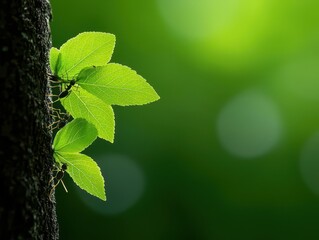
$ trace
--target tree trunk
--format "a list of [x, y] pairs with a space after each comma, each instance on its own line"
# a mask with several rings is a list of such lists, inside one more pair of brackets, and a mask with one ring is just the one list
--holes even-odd
[[0, 91], [1, 113], [0, 137], [1, 141], [0, 152], [0, 239], [58, 239], [58, 229], [55, 210], [55, 203], [49, 199], [51, 171], [53, 162], [51, 145], [52, 137], [47, 127], [51, 120], [49, 112], [47, 95], [49, 90], [47, 81], [48, 63], [48, 52], [51, 45], [49, 23], [51, 15], [49, 2], [45, 0], [2, 0], [0, 11], [0, 76], [1, 84]]

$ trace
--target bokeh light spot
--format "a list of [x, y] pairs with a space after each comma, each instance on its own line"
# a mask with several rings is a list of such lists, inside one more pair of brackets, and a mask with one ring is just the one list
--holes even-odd
[[81, 197], [87, 205], [90, 208], [94, 211], [104, 215], [113, 214], [118, 214], [124, 212], [136, 203], [143, 193], [145, 182], [143, 173], [136, 163], [128, 157], [120, 155], [102, 155], [102, 156], [95, 158], [100, 166], [101, 170], [106, 182], [105, 184], [106, 186], [107, 202], [106, 203], [87, 194], [82, 191], [78, 191]]
[[315, 194], [319, 195], [319, 141], [319, 132], [318, 132], [307, 141], [304, 146], [301, 153], [300, 166], [301, 174], [304, 181], [310, 190], [312, 190]]
[[205, 38], [221, 30], [233, 20], [232, 16], [236, 10], [239, 3], [239, 0], [199, 0], [195, 1], [187, 0], [176, 0], [172, 1], [168, 0], [158, 0], [158, 4], [160, 12], [166, 23], [173, 31], [175, 33], [181, 37], [192, 40]]
[[267, 96], [255, 91], [247, 91], [233, 98], [222, 110], [218, 118], [217, 125], [219, 137], [222, 144], [231, 154], [244, 158], [251, 158], [261, 156], [273, 148], [278, 142], [282, 133], [282, 125], [279, 113], [274, 103]]

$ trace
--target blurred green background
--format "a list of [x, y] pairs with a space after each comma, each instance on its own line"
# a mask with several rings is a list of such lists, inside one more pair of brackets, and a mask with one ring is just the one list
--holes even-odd
[[106, 179], [107, 203], [100, 201], [78, 189], [67, 175], [65, 180], [70, 193], [66, 194], [60, 185], [57, 190], [57, 207], [61, 239], [216, 239], [221, 240], [236, 239], [304, 239], [319, 239], [319, 37], [319, 2], [314, 0], [196, 0], [144, 0], [134, 1], [122, 0], [62, 1], [52, 0], [53, 15], [52, 30], [53, 45], [58, 47], [68, 39], [84, 31], [101, 31], [116, 34], [117, 42], [112, 61], [129, 66], [145, 77], [161, 96], [161, 100], [150, 105], [131, 107], [114, 107], [116, 118], [115, 144], [98, 141], [87, 150], [87, 154], [97, 160]]

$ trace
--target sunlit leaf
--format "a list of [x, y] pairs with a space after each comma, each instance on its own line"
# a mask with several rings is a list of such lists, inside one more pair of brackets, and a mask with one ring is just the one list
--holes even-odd
[[79, 85], [108, 104], [125, 106], [130, 105], [140, 105], [152, 102], [158, 100], [159, 97], [153, 88], [148, 84], [144, 78], [139, 75], [133, 70], [126, 66], [121, 65], [119, 64], [111, 63], [104, 66], [87, 68], [80, 72], [77, 79]]
[[98, 132], [98, 136], [108, 141], [113, 142], [114, 138], [114, 130], [115, 126], [114, 113], [112, 107], [101, 100], [95, 96], [87, 92], [79, 86], [74, 86], [69, 96], [61, 100], [63, 107], [75, 118], [83, 118], [94, 125]]
[[91, 66], [99, 66], [107, 64], [110, 60], [115, 46], [115, 36], [112, 34], [100, 32], [83, 32], [72, 38], [62, 45], [60, 49], [60, 63], [57, 70], [56, 74], [60, 77], [67, 79], [74, 78], [83, 68]]
[[87, 147], [92, 144], [92, 143], [97, 137], [97, 131], [94, 125], [90, 123], [86, 120], [81, 118], [76, 118], [60, 130], [59, 130], [54, 139], [53, 147], [56, 152], [81, 152]]
[[93, 195], [105, 201], [106, 197], [104, 185], [104, 179], [98, 166], [95, 161], [86, 155], [78, 153], [71, 153], [64, 152], [60, 153], [55, 153], [54, 156], [57, 162], [68, 165], [66, 171], [77, 185], [84, 190]]
[[50, 51], [50, 66], [52, 74], [55, 75], [56, 73], [57, 66], [59, 63], [59, 56], [60, 54], [58, 49], [53, 47], [52, 47]]

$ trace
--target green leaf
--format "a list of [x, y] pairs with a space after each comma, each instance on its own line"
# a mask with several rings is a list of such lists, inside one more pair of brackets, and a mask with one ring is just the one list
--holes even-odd
[[60, 49], [60, 63], [57, 70], [57, 75], [66, 79], [73, 79], [83, 68], [91, 66], [98, 66], [107, 64], [110, 60], [115, 46], [115, 36], [112, 34], [100, 32], [85, 32], [77, 35], [76, 37], [72, 38], [62, 45]]
[[139, 75], [133, 70], [126, 66], [121, 65], [119, 64], [111, 63], [104, 66], [87, 68], [82, 70], [78, 76], [77, 82], [80, 86], [106, 103], [112, 105], [119, 105], [123, 106], [132, 105], [140, 105], [152, 102], [157, 100], [160, 98], [152, 87], [148, 84], [144, 78]]
[[54, 139], [53, 146], [55, 152], [81, 152], [87, 147], [92, 144], [92, 143], [97, 137], [97, 131], [94, 125], [85, 120], [86, 119], [78, 118], [72, 121], [65, 126], [60, 130], [59, 130]]
[[59, 60], [60, 53], [58, 49], [53, 47], [52, 47], [50, 51], [50, 66], [52, 74], [54, 75], [56, 74], [56, 70]]
[[114, 117], [114, 113], [112, 107], [93, 95], [78, 86], [74, 86], [69, 96], [61, 100], [63, 107], [75, 118], [82, 118], [86, 119], [90, 123], [94, 124], [98, 132], [98, 137], [104, 139], [113, 143], [114, 137], [115, 122]]
[[106, 201], [106, 197], [104, 185], [104, 179], [98, 166], [95, 161], [86, 155], [78, 153], [68, 153], [65, 152], [61, 153], [55, 153], [54, 156], [57, 162], [63, 163], [67, 165], [67, 169], [66, 171], [77, 185], [81, 188], [94, 196], [98, 197], [102, 200]]

